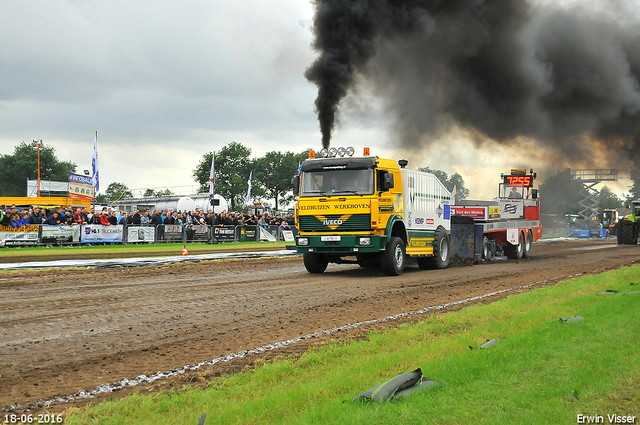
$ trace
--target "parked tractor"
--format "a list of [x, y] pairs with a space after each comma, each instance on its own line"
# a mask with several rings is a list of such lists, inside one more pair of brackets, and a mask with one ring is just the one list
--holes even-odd
[[619, 219], [616, 231], [617, 231], [617, 238], [618, 244], [637, 244], [639, 235], [640, 221], [640, 201], [633, 201], [632, 204], [633, 213], [625, 216]]

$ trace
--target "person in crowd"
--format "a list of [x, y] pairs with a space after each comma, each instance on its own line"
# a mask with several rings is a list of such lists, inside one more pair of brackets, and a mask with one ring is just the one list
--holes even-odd
[[19, 214], [19, 218], [20, 226], [27, 226], [30, 224], [29, 221], [29, 214], [28, 210], [24, 209], [22, 210], [21, 210]]
[[16, 212], [16, 210], [14, 206], [7, 208], [6, 211], [3, 207], [4, 215], [0, 224], [7, 226], [12, 226], [12, 218], [11, 218]]
[[130, 224], [137, 226], [141, 226], [142, 212], [139, 208], [136, 213], [133, 216]]
[[171, 221], [171, 216], [167, 214], [165, 210], [161, 211], [161, 220], [163, 225], [168, 225], [172, 224]]
[[140, 224], [143, 225], [148, 225], [150, 222], [150, 211], [148, 208], [140, 218]]
[[117, 213], [114, 211], [113, 210], [109, 216], [108, 215], [108, 220], [111, 226], [112, 225], [116, 225], [118, 224], [118, 220]]
[[190, 211], [186, 214], [185, 219], [185, 224], [188, 226], [190, 226], [194, 224], [194, 220], [193, 211]]
[[295, 226], [295, 219], [292, 214], [287, 214], [287, 217], [285, 221], [286, 221], [290, 228]]
[[264, 214], [262, 217], [261, 215], [257, 222], [257, 225], [266, 229], [267, 228], [267, 224], [265, 218]]
[[32, 224], [36, 224], [38, 225], [43, 223], [45, 219], [39, 207], [35, 206], [37, 207], [33, 207], [33, 211], [29, 214], [29, 223]]
[[93, 218], [93, 214], [86, 208], [88, 207], [83, 207], [82, 209], [82, 213], [85, 225], [86, 224], [91, 223]]
[[78, 207], [73, 215], [73, 224], [78, 225], [82, 225], [87, 223], [83, 214], [83, 209], [79, 207]]
[[156, 209], [152, 215], [151, 216], [149, 222], [150, 225], [157, 227], [157, 226], [162, 224], [162, 218], [159, 210]]
[[65, 211], [65, 215], [62, 218], [62, 220], [63, 224], [68, 225], [72, 225], [74, 222], [73, 211], [72, 207], [68, 207]]
[[100, 220], [99, 224], [106, 226], [110, 226], [109, 218], [107, 209], [105, 208], [104, 208], [101, 213], [100, 216], [99, 220]]
[[122, 211], [120, 216], [118, 220], [118, 224], [121, 225], [126, 226], [128, 223], [128, 217], [126, 212], [124, 211]]
[[51, 225], [61, 225], [62, 223], [58, 212], [54, 210], [52, 214], [45, 220], [44, 224]]
[[10, 224], [12, 228], [18, 228], [22, 226], [22, 220], [20, 214], [16, 212], [17, 213], [12, 214], [10, 218], [11, 220]]

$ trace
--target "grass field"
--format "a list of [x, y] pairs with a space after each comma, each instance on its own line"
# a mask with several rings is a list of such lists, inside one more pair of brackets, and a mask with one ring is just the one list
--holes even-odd
[[[368, 340], [343, 344], [333, 342], [313, 350], [298, 358], [283, 358], [240, 374], [214, 379], [206, 390], [186, 388], [174, 392], [146, 395], [134, 394], [120, 400], [100, 403], [83, 410], [71, 409], [65, 424], [197, 424], [202, 412], [207, 414], [206, 424], [418, 424], [425, 423], [448, 424], [576, 424], [578, 414], [599, 415], [615, 414], [636, 416], [640, 415], [640, 294], [622, 295], [640, 288], [628, 284], [640, 280], [640, 265], [593, 276], [583, 277], [501, 300], [488, 305], [477, 305], [455, 312], [430, 316], [424, 322], [369, 335]], [[379, 404], [351, 401], [354, 396], [401, 373], [418, 368], [430, 379], [448, 384], [413, 395], [406, 399]], [[501, 343], [488, 350], [469, 350], [487, 339], [506, 337]], [[566, 324], [558, 322], [559, 316], [583, 315], [583, 322]], [[619, 294], [595, 295], [607, 289], [620, 290]]]

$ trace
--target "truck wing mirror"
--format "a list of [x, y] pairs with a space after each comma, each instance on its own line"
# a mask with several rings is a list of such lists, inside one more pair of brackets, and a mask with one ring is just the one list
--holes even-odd
[[537, 189], [533, 189], [532, 192], [532, 199], [537, 199], [538, 197], [538, 191]]
[[384, 191], [388, 191], [389, 189], [394, 188], [394, 175], [391, 173], [386, 172], [388, 173], [384, 173], [383, 181], [383, 185]]
[[292, 180], [293, 190], [294, 196], [298, 196], [300, 187], [300, 176], [297, 174], [293, 176]]

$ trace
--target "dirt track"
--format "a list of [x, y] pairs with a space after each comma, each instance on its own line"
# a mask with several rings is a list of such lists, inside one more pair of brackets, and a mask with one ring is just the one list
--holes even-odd
[[[421, 271], [416, 266], [408, 267], [400, 278], [390, 278], [375, 270], [367, 270], [351, 265], [331, 265], [323, 276], [306, 273], [300, 257], [217, 261], [194, 264], [113, 269], [51, 270], [0, 273], [0, 379], [0, 408], [92, 389], [98, 385], [194, 363], [347, 324], [369, 320], [524, 285], [544, 286], [578, 273], [595, 273], [640, 261], [640, 246], [616, 246], [613, 241], [565, 241], [535, 243], [532, 259], [451, 268], [437, 271]], [[261, 358], [269, 358], [279, 354], [299, 352], [324, 339], [317, 338], [274, 351], [204, 368], [181, 378], [142, 385], [135, 388], [161, 388], [239, 370]], [[417, 315], [393, 321], [378, 323], [347, 332], [339, 332], [331, 337], [355, 338], [372, 329], [382, 329], [409, 320], [419, 320], [425, 316]], [[481, 300], [486, 303], [521, 290], [515, 290]], [[120, 396], [128, 391], [120, 391], [100, 398]], [[53, 408], [59, 411], [70, 406], [66, 404]]]

